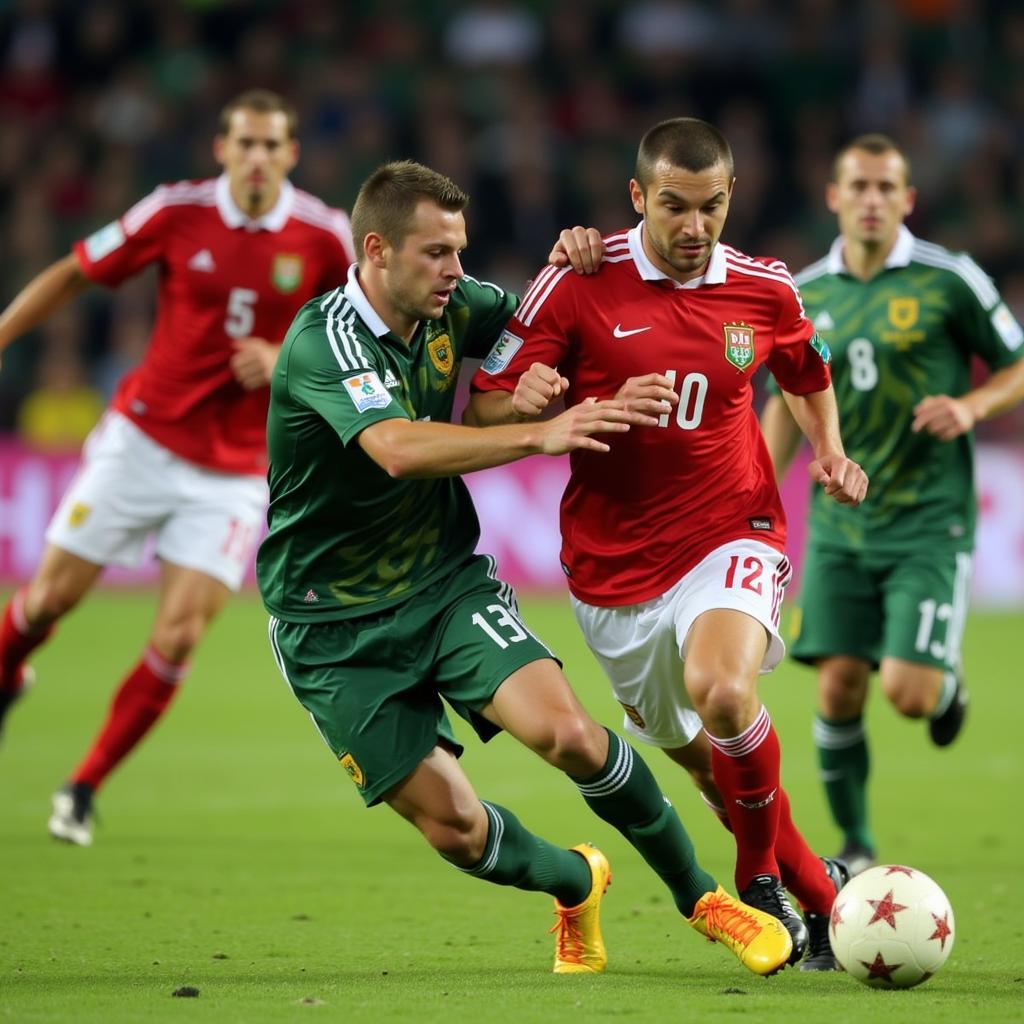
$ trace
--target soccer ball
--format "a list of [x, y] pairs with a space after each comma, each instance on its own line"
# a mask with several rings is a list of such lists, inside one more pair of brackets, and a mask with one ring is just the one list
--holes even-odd
[[923, 872], [901, 865], [881, 865], [869, 869], [854, 877], [836, 896], [831, 913], [829, 932], [833, 953], [844, 970], [859, 981], [876, 988], [908, 988], [922, 983], [934, 975], [947, 960], [953, 945], [955, 928], [952, 908], [941, 888]]

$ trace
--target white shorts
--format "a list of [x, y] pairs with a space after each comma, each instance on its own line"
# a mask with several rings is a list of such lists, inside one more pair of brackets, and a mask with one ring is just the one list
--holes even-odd
[[258, 476], [218, 472], [186, 461], [152, 439], [122, 414], [109, 410], [84, 442], [83, 463], [55, 513], [46, 533], [47, 542], [97, 565], [139, 566], [149, 537], [155, 537], [155, 554], [167, 562], [203, 572], [237, 591], [248, 568], [265, 519], [269, 491], [265, 479]]
[[635, 605], [610, 607], [594, 606], [572, 598], [574, 613], [587, 642], [611, 682], [614, 695], [625, 709], [624, 729], [641, 741], [664, 749], [686, 746], [702, 729], [701, 719], [693, 708], [684, 685], [682, 668], [691, 626], [702, 613], [714, 609], [733, 609], [746, 613], [766, 627], [769, 642], [760, 672], [770, 672], [783, 657], [786, 648], [777, 630], [783, 592], [792, 572], [785, 554], [754, 540], [740, 540], [718, 547], [660, 597]]

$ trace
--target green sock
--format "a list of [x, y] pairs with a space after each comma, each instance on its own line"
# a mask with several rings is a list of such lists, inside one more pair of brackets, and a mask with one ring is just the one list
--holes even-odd
[[818, 714], [813, 723], [813, 736], [818, 755], [820, 774], [834, 821], [842, 830], [847, 841], [853, 841], [873, 851], [877, 848], [868, 824], [866, 791], [870, 765], [870, 758], [862, 716], [844, 720], [829, 720]]
[[697, 862], [693, 843], [674, 809], [662, 792], [645, 762], [634, 754], [630, 746], [609, 730], [609, 752], [605, 766], [594, 776], [584, 779], [574, 779], [587, 804], [597, 815], [620, 831], [668, 887], [679, 911], [687, 917], [692, 915], [695, 904], [706, 892], [716, 890], [717, 882]]
[[481, 801], [487, 813], [489, 826], [487, 841], [483, 855], [477, 864], [460, 870], [499, 885], [511, 886], [528, 891], [543, 891], [555, 897], [565, 907], [574, 907], [586, 898], [592, 888], [592, 877], [589, 865], [580, 854], [557, 846], [529, 832], [510, 811], [493, 803]]

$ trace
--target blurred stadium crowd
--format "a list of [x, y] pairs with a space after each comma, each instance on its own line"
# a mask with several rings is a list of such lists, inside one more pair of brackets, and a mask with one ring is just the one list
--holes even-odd
[[[6, 268], [0, 298], [5, 304], [33, 275], [67, 252], [70, 242], [114, 219], [159, 182], [216, 174], [210, 146], [222, 102], [254, 84], [278, 90], [299, 107], [302, 156], [293, 180], [331, 203], [349, 209], [360, 180], [383, 159], [412, 156], [452, 176], [471, 192], [469, 271], [520, 291], [562, 225], [585, 222], [609, 231], [634, 222], [626, 188], [641, 131], [665, 116], [696, 115], [715, 121], [734, 146], [738, 181], [724, 240], [748, 252], [782, 257], [796, 270], [822, 254], [836, 232], [821, 197], [835, 147], [858, 131], [887, 131], [907, 147], [920, 196], [909, 225], [918, 235], [970, 253], [993, 276], [1019, 318], [1024, 315], [1024, 8], [1017, 0], [643, 0], [626, 4], [612, 0], [476, 0], [366, 0], [362, 2], [251, 0], [7, 0], [0, 4], [0, 240]], [[42, 447], [76, 447], [120, 375], [146, 344], [153, 298], [152, 281], [144, 278], [112, 294], [96, 290], [5, 355], [0, 382], [0, 427]], [[1019, 412], [985, 425], [981, 436], [1021, 438], [1024, 418]]]

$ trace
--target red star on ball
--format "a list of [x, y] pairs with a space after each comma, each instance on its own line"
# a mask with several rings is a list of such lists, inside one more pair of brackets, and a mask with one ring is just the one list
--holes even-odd
[[868, 963], [864, 961], [860, 961], [868, 971], [869, 979], [880, 978], [890, 983], [893, 981], [892, 974], [904, 965], [898, 963], [888, 964], [884, 961], [881, 952], [877, 953], [873, 963]]
[[831, 913], [831, 918], [830, 923], [833, 930], [844, 921], [840, 913], [845, 906], [845, 904], [839, 904], [837, 900], [833, 906]]
[[941, 948], [944, 949], [945, 940], [952, 934], [952, 929], [948, 922], [949, 911], [946, 911], [941, 918], [933, 912], [932, 915], [936, 925], [935, 931], [929, 937], [929, 939], [936, 939], [940, 941]]
[[906, 909], [907, 905], [900, 905], [893, 900], [893, 890], [892, 889], [880, 900], [866, 900], [874, 909], [874, 913], [868, 924], [872, 924], [883, 919], [894, 931], [896, 927], [895, 914]]
[[914, 869], [901, 865], [888, 865], [886, 871], [886, 876], [894, 874], [904, 874], [909, 877], [914, 877]]

